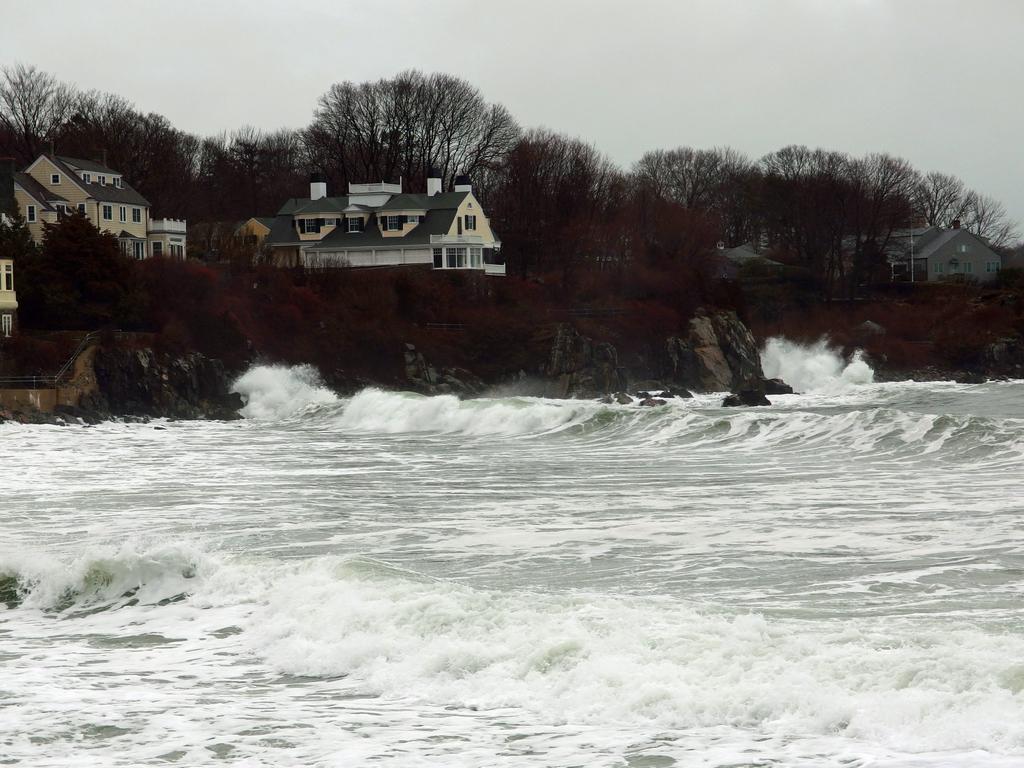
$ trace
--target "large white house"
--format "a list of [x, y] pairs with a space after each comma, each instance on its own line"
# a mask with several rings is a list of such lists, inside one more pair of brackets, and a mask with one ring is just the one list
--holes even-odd
[[86, 215], [98, 229], [115, 235], [124, 254], [137, 259], [163, 255], [183, 259], [186, 254], [186, 222], [182, 220], [151, 218], [150, 203], [124, 179], [121, 173], [94, 161], [47, 154], [42, 154], [21, 173], [14, 174], [14, 187], [17, 206], [37, 244], [42, 243], [44, 223], [55, 223], [59, 217], [76, 211]]
[[442, 192], [442, 180], [431, 173], [425, 193], [403, 193], [401, 183], [349, 184], [347, 196], [328, 197], [326, 183], [316, 174], [311, 180], [309, 197], [289, 199], [279, 211], [264, 242], [271, 250], [275, 264], [317, 268], [428, 265], [437, 270], [474, 270], [490, 275], [505, 275], [505, 266], [500, 254], [500, 243], [466, 177], [457, 177], [453, 192]]

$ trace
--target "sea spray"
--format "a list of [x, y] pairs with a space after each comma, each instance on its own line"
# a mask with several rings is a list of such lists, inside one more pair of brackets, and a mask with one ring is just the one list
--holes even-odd
[[768, 339], [762, 353], [762, 367], [767, 378], [782, 378], [798, 392], [805, 393], [837, 392], [854, 386], [873, 383], [874, 373], [858, 349], [848, 361], [824, 339], [810, 345], [802, 345], [777, 336]]
[[311, 365], [288, 366], [276, 365], [260, 365], [250, 369], [235, 382], [233, 390], [241, 395], [246, 404], [240, 413], [247, 418], [262, 420], [277, 420], [295, 415], [316, 406], [338, 402], [337, 396], [325, 386], [317, 370]]

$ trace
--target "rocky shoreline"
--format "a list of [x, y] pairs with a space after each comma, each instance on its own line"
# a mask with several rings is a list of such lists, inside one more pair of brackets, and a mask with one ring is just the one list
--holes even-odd
[[[432, 365], [412, 343], [401, 345], [404, 379], [386, 384], [361, 380], [357, 389], [369, 386], [406, 390], [428, 395], [451, 394], [463, 398], [481, 397], [498, 390], [507, 395], [539, 396], [560, 399], [594, 399], [604, 402], [652, 407], [666, 404], [669, 399], [691, 397], [694, 392], [728, 392], [722, 406], [771, 406], [768, 396], [794, 392], [786, 382], [764, 377], [758, 345], [750, 331], [733, 312], [701, 312], [690, 321], [687, 333], [666, 337], [647, 357], [622, 361], [614, 344], [589, 338], [568, 322], [553, 327], [548, 354], [531, 373], [521, 370], [489, 383], [464, 368]], [[82, 377], [86, 383], [77, 406], [59, 405], [50, 413], [32, 409], [0, 410], [0, 421], [34, 424], [93, 424], [110, 420], [145, 422], [155, 418], [223, 420], [241, 419], [242, 397], [231, 390], [237, 377], [220, 362], [195, 352], [174, 356], [149, 349], [113, 346], [96, 348]], [[957, 371], [934, 368], [898, 372], [886, 369], [881, 361], [874, 361], [877, 381], [955, 381], [972, 384], [1000, 378], [1024, 378], [1024, 345], [1008, 340], [991, 346], [979, 370]]]

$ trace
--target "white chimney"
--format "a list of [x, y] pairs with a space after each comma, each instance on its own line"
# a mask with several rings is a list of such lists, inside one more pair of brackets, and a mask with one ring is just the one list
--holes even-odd
[[460, 175], [455, 177], [454, 192], [472, 192], [472, 187], [470, 179], [468, 175]]
[[312, 174], [310, 181], [310, 200], [317, 200], [326, 198], [327, 194], [327, 184], [322, 175], [318, 174]]
[[427, 172], [426, 189], [427, 196], [433, 196], [439, 194], [443, 191], [441, 175], [435, 167], [429, 167]]

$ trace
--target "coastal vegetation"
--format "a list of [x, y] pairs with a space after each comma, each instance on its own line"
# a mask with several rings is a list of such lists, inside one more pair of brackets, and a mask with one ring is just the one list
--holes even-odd
[[[569, 322], [589, 337], [614, 344], [623, 358], [647, 358], [673, 334], [683, 333], [699, 309], [735, 311], [762, 340], [773, 334], [811, 340], [827, 335], [846, 348], [861, 347], [882, 367], [894, 371], [983, 367], [993, 343], [1019, 344], [1024, 327], [1024, 293], [1015, 272], [1005, 271], [996, 286], [893, 284], [884, 251], [896, 232], [918, 222], [948, 225], [954, 218], [1007, 255], [1017, 247], [1018, 231], [1000, 204], [945, 173], [921, 173], [902, 158], [876, 153], [861, 156], [791, 145], [754, 160], [730, 148], [652, 150], [626, 170], [585, 141], [540, 128], [524, 129], [508, 111], [459, 78], [410, 71], [377, 82], [333, 84], [318, 101], [308, 127], [268, 131], [248, 127], [206, 138], [180, 131], [161, 115], [142, 113], [120, 96], [76, 89], [30, 66], [15, 65], [0, 75], [0, 152], [24, 162], [55, 145], [62, 154], [91, 157], [101, 152], [160, 210], [181, 211], [191, 229], [273, 213], [284, 199], [303, 194], [311, 171], [325, 173], [332, 188], [369, 179], [402, 179], [410, 188], [422, 183], [428, 166], [437, 166], [448, 185], [456, 174], [468, 173], [502, 240], [509, 278], [496, 281], [470, 275], [425, 272], [279, 269], [268, 264], [257, 246], [226, 237], [217, 244], [193, 236], [189, 262], [128, 260], [82, 216], [73, 215], [48, 229], [41, 249], [30, 244], [19, 221], [1, 236], [18, 264], [23, 337], [8, 345], [4, 365], [42, 370], [60, 355], [61, 341], [37, 331], [113, 328], [137, 333], [167, 352], [199, 351], [239, 370], [256, 358], [315, 364], [339, 382], [400, 381], [407, 342], [441, 365], [466, 368], [488, 382], [531, 371], [546, 357], [556, 324]], [[730, 267], [720, 250], [750, 242], [774, 263]]]

